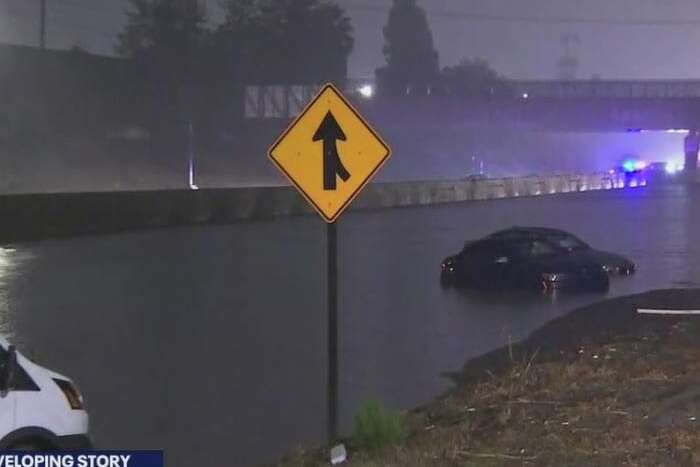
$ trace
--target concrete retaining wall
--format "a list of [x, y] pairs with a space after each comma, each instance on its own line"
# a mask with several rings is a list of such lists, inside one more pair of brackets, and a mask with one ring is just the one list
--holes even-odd
[[[54, 237], [116, 232], [136, 229], [187, 225], [220, 224], [313, 213], [306, 201], [291, 187], [258, 188], [125, 192], [73, 193], [0, 196], [0, 217], [2, 224], [0, 231], [0, 242], [12, 242]], [[624, 187], [624, 180], [620, 175], [598, 174], [476, 180], [408, 182], [385, 184], [370, 184], [355, 201], [351, 209], [377, 209], [524, 196], [533, 196]]]

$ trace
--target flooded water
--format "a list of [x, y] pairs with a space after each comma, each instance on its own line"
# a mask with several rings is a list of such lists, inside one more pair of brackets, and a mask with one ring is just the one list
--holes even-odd
[[[169, 467], [244, 465], [273, 460], [298, 443], [315, 443], [324, 438], [326, 398], [325, 225], [314, 216], [217, 227], [196, 227], [20, 244], [0, 249], [0, 327], [18, 343], [19, 348], [47, 366], [75, 378], [87, 397], [96, 445], [101, 448], [165, 448]], [[575, 233], [595, 247], [625, 254], [639, 265], [635, 277], [614, 279], [608, 297], [653, 289], [700, 284], [700, 218], [698, 190], [693, 187], [667, 186], [631, 190], [455, 204], [442, 206], [348, 213], [339, 223], [340, 351], [341, 424], [347, 429], [360, 402], [378, 398], [393, 407], [406, 408], [424, 403], [450, 387], [444, 372], [458, 370], [466, 360], [523, 337], [546, 322], [578, 306], [602, 299], [607, 295], [541, 297], [529, 295], [487, 295], [441, 289], [438, 278], [440, 261], [469, 240], [511, 225], [536, 225], [562, 228]]]

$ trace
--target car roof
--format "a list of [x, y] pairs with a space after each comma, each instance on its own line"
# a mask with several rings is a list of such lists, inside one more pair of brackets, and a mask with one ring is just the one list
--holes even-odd
[[542, 227], [527, 227], [515, 226], [508, 229], [501, 230], [494, 233], [488, 236], [490, 238], [504, 236], [513, 234], [526, 236], [529, 235], [535, 236], [540, 235], [573, 235], [562, 230], [558, 229]]

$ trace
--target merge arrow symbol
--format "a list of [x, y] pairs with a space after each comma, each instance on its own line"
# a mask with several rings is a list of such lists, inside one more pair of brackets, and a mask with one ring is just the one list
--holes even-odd
[[332, 113], [329, 111], [324, 118], [319, 126], [312, 139], [314, 142], [323, 140], [323, 182], [324, 190], [329, 190], [334, 191], [337, 187], [337, 177], [340, 177], [343, 181], [347, 181], [351, 176], [341, 161], [337, 148], [336, 141], [346, 141], [346, 136]]

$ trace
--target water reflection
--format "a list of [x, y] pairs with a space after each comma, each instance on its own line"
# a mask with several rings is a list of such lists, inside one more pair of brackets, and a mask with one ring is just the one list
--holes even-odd
[[25, 272], [26, 264], [31, 257], [30, 253], [19, 250], [11, 246], [0, 246], [0, 334], [12, 339], [13, 335], [12, 316], [14, 300], [11, 294], [12, 289], [11, 285], [18, 274]]

